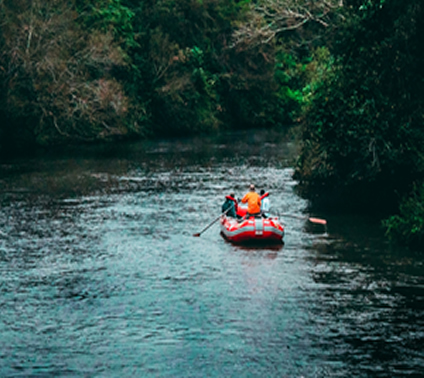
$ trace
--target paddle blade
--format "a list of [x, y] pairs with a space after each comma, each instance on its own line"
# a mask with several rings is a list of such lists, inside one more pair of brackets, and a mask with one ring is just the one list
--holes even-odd
[[195, 237], [200, 237], [200, 233], [196, 233], [192, 235]]
[[327, 223], [328, 222], [324, 219], [314, 218], [309, 218], [308, 220], [312, 223], [326, 225]]

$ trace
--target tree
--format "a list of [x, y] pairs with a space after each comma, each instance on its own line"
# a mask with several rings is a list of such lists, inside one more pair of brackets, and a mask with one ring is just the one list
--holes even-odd
[[0, 7], [5, 19], [1, 26], [1, 33], [3, 37], [3, 47], [0, 59], [2, 63], [4, 88], [6, 100], [1, 110], [8, 115], [15, 130], [8, 130], [8, 133], [17, 135], [22, 131], [20, 125], [24, 124], [41, 144], [64, 139], [91, 140], [108, 136], [126, 134], [128, 130], [123, 120], [129, 108], [129, 102], [121, 84], [110, 75], [112, 67], [125, 65], [122, 52], [114, 41], [112, 35], [95, 30], [83, 30], [76, 21], [79, 16], [73, 3], [55, 0], [39, 1], [18, 0], [13, 2], [3, 2]]
[[423, 59], [422, 45], [424, 8], [421, 1], [413, 0], [406, 3], [399, 0], [350, 2], [356, 6], [345, 27], [340, 29], [332, 50], [335, 57], [332, 74], [328, 75], [326, 83], [317, 92], [305, 118], [302, 153], [298, 164], [296, 177], [300, 180], [303, 192], [310, 197], [337, 204], [352, 204], [357, 210], [361, 205], [368, 210], [373, 206], [389, 210], [397, 206], [398, 196], [410, 191], [413, 183], [423, 176], [424, 137], [423, 118], [424, 90], [422, 84], [424, 79], [421, 63]]

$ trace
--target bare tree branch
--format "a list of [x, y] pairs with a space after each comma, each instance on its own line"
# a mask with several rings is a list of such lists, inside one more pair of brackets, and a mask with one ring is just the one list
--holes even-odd
[[251, 4], [251, 17], [233, 33], [232, 42], [229, 47], [233, 49], [248, 48], [253, 48], [258, 45], [270, 43], [278, 34], [299, 29], [308, 23], [316, 23], [327, 29], [331, 24], [331, 15], [343, 6], [343, 0], [319, 0], [315, 1], [305, 0], [263, 0]]

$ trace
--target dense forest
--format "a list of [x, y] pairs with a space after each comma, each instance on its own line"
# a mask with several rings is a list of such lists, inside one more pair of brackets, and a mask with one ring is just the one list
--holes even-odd
[[[265, 2], [259, 5], [249, 1], [236, 2], [219, 0], [139, 1], [102, 0], [96, 1], [73, 0], [21, 1], [0, 2], [1, 20], [0, 41], [1, 45], [0, 70], [2, 89], [1, 96], [2, 140], [49, 145], [65, 142], [91, 141], [108, 138], [165, 135], [185, 135], [189, 133], [210, 132], [224, 128], [278, 126], [289, 122], [301, 99], [299, 91], [302, 76], [297, 70], [298, 61], [291, 51], [292, 47], [275, 37], [294, 22], [300, 25], [316, 17], [306, 12], [291, 16], [290, 9], [283, 10], [279, 2]], [[305, 59], [309, 59], [310, 51], [306, 51]], [[288, 14], [281, 18], [281, 9]], [[324, 8], [314, 12], [327, 12]]]
[[421, 66], [424, 56], [420, 43], [424, 37], [424, 7], [421, 0], [255, 0], [228, 1], [220, 0], [94, 0], [2, 0], [0, 4], [0, 150], [2, 154], [36, 145], [52, 146], [124, 139], [209, 133], [240, 128], [292, 128], [298, 133], [301, 147], [295, 173], [301, 193], [311, 199], [314, 206], [369, 210], [380, 213], [389, 236], [418, 248], [424, 243], [424, 183], [423, 74]]
[[303, 146], [297, 169], [297, 176], [302, 183], [302, 190], [318, 205], [345, 207], [376, 212], [384, 216], [393, 213], [384, 223], [391, 238], [399, 239], [417, 248], [422, 248], [424, 240], [424, 188], [423, 184], [424, 122], [424, 73], [422, 69], [424, 54], [421, 43], [424, 37], [424, 4], [420, 1], [381, 0], [377, 1], [352, 1], [353, 12], [349, 13], [345, 23], [337, 30], [330, 46], [333, 63], [325, 81], [314, 94], [313, 99], [304, 112], [305, 122], [302, 132]]

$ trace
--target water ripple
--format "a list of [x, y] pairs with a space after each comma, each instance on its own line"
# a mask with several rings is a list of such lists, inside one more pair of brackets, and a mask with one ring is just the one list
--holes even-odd
[[273, 376], [302, 377], [353, 376], [419, 376], [424, 366], [424, 355], [421, 347], [424, 340], [424, 265], [420, 258], [407, 251], [389, 248], [375, 220], [358, 217], [315, 214], [328, 220], [328, 229], [306, 223], [305, 219], [284, 218], [286, 233], [284, 245], [258, 248], [231, 245], [220, 236], [217, 223], [198, 238], [192, 237], [217, 217], [225, 195], [234, 190], [240, 198], [251, 182], [269, 191], [274, 214], [289, 213], [300, 217], [308, 213], [308, 202], [296, 195], [291, 166], [297, 146], [284, 135], [259, 131], [254, 138], [240, 133], [228, 138], [148, 142], [123, 146], [97, 155], [90, 152], [79, 160], [56, 157], [0, 163], [1, 200], [0, 219], [0, 331], [4, 348], [0, 350], [0, 376]]

